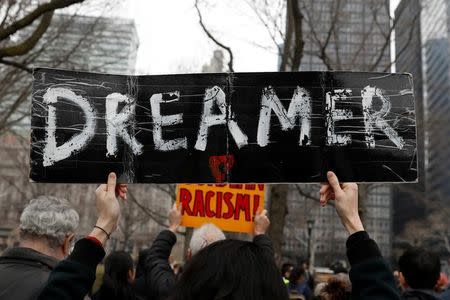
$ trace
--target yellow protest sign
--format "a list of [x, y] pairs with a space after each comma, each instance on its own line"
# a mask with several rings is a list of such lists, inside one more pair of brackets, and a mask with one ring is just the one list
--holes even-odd
[[259, 207], [264, 208], [265, 184], [181, 184], [177, 186], [177, 204], [182, 206], [182, 220], [181, 225], [188, 227], [198, 227], [205, 223], [213, 223], [224, 231], [252, 233], [254, 216]]

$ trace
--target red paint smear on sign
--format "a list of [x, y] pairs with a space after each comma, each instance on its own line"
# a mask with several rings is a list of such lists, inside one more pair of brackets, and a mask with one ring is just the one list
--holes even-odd
[[217, 183], [224, 182], [226, 178], [227, 173], [230, 171], [233, 166], [235, 161], [233, 155], [222, 155], [220, 156], [211, 156], [209, 159], [209, 166], [212, 173]]

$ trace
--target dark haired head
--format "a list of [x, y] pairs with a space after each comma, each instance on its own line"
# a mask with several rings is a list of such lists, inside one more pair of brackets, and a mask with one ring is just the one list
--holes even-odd
[[281, 275], [275, 264], [273, 257], [262, 248], [250, 242], [227, 239], [216, 242], [206, 247], [197, 253], [187, 265], [175, 289], [173, 296], [169, 299], [176, 300], [208, 300], [212, 299], [231, 300], [239, 300], [243, 299], [250, 300], [288, 299], [287, 290], [281, 278]]
[[290, 263], [284, 263], [281, 268], [281, 270], [282, 276], [288, 278], [290, 275], [291, 270], [293, 269], [294, 265]]
[[99, 291], [99, 297], [96, 299], [124, 299], [122, 300], [134, 299], [134, 295], [130, 280], [130, 273], [134, 273], [134, 267], [132, 258], [127, 252], [121, 251], [116, 251], [107, 256], [105, 260], [105, 271], [102, 285]]
[[399, 259], [399, 269], [409, 287], [416, 289], [433, 289], [440, 275], [440, 263], [439, 256], [423, 248], [413, 247], [404, 252], [402, 256]]
[[296, 286], [299, 282], [300, 279], [305, 277], [305, 270], [303, 267], [299, 266], [296, 266], [291, 272], [289, 278], [289, 286], [294, 287], [292, 286]]

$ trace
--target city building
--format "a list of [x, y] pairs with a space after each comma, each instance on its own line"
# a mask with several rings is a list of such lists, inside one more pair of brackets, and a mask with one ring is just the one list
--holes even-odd
[[[402, 22], [399, 22], [398, 32], [403, 34], [396, 34], [396, 61], [396, 70], [412, 73], [415, 83], [417, 109], [422, 111], [423, 124], [424, 148], [424, 172], [420, 175], [424, 178], [425, 186], [425, 196], [432, 201], [447, 201], [450, 190], [450, 184], [448, 180], [450, 164], [448, 158], [450, 154], [450, 32], [450, 1], [442, 0], [423, 1], [419, 0], [400, 1], [396, 14]], [[413, 38], [407, 33], [411, 31], [411, 27], [413, 32]], [[402, 50], [406, 44], [406, 49]]]
[[[428, 222], [430, 217], [443, 212], [450, 206], [449, 198], [450, 186], [448, 179], [450, 175], [450, 163], [448, 159], [450, 152], [450, 31], [450, 0], [404, 0], [399, 3], [395, 13], [398, 23], [396, 30], [396, 69], [400, 72], [410, 72], [414, 77], [418, 132], [419, 172], [419, 184], [411, 186], [407, 192], [402, 191], [394, 205], [394, 211], [408, 213], [397, 219], [394, 227], [399, 233], [405, 229], [397, 224], [407, 224], [411, 221], [417, 222], [421, 220]], [[423, 242], [434, 243], [432, 247], [437, 251], [446, 248], [446, 241], [432, 241], [432, 229], [430, 225], [429, 234], [423, 237]], [[442, 250], [442, 254], [448, 257], [448, 250]], [[395, 243], [401, 245], [402, 240]]]
[[[28, 67], [43, 67], [95, 72], [119, 74], [134, 74], [139, 43], [136, 28], [133, 20], [120, 18], [93, 17], [77, 15], [55, 14], [52, 19], [52, 23], [31, 52], [23, 56], [15, 59], [15, 61], [26, 61]], [[19, 98], [21, 105], [10, 117], [9, 121], [18, 120], [13, 127], [16, 132], [25, 136], [28, 135], [30, 102], [28, 96], [31, 92], [32, 75], [11, 66], [0, 65], [0, 72], [9, 80], [5, 83], [0, 81], [0, 89], [3, 98], [0, 102], [0, 111], [9, 111]], [[26, 39], [34, 29], [32, 25], [18, 32], [18, 39]]]
[[448, 158], [450, 154], [450, 60], [450, 1], [444, 0], [421, 1], [422, 10], [420, 20], [420, 27], [422, 46], [422, 69], [424, 96], [425, 149], [426, 189], [431, 201], [446, 201], [449, 205], [450, 184], [448, 180], [450, 173], [450, 162]]
[[[389, 1], [379, 0], [355, 0], [343, 1], [321, 0], [310, 1], [306, 0], [299, 0], [304, 13], [303, 34], [305, 43], [303, 56], [300, 67], [300, 71], [346, 70], [355, 71], [370, 71], [389, 72], [391, 68], [390, 47], [390, 41], [391, 21], [389, 15]], [[285, 258], [294, 261], [307, 258], [309, 252], [314, 266], [329, 266], [335, 259], [345, 259], [346, 255], [345, 243], [347, 235], [333, 207], [321, 208], [318, 203], [319, 195], [319, 187], [315, 185], [299, 185], [291, 188], [288, 203], [288, 212], [284, 234], [283, 254]], [[361, 186], [361, 199], [360, 203], [364, 225], [378, 243], [383, 254], [388, 257], [391, 255], [392, 243], [392, 189], [390, 185], [369, 184]], [[309, 223], [311, 235], [307, 234]]]
[[136, 27], [133, 20], [122, 18], [97, 17], [77, 15], [55, 14], [50, 27], [33, 51], [33, 53], [40, 52], [33, 62], [33, 67], [51, 67], [67, 69], [73, 69], [81, 71], [134, 75], [139, 42]]

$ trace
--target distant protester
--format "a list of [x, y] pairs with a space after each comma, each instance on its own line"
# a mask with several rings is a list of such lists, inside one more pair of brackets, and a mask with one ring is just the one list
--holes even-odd
[[433, 300], [440, 299], [439, 294], [434, 291], [436, 285], [440, 276], [440, 260], [438, 255], [421, 247], [412, 247], [404, 252], [398, 261], [400, 281], [405, 289], [402, 295], [402, 299], [412, 300], [419, 299]]
[[97, 293], [93, 295], [92, 300], [134, 300], [139, 299], [135, 293], [132, 284], [135, 278], [135, 270], [132, 258], [129, 254], [123, 251], [116, 251], [107, 256], [104, 263], [105, 271], [103, 278], [103, 283]]
[[315, 286], [315, 281], [313, 273], [310, 270], [310, 264], [308, 259], [305, 259], [301, 261], [300, 265], [305, 271], [305, 280], [307, 284], [311, 291], [313, 291]]
[[445, 273], [441, 272], [441, 274], [440, 278], [436, 287], [436, 291], [439, 293], [441, 293], [440, 296], [442, 300], [450, 300], [450, 283], [448, 277]]
[[213, 299], [230, 300], [271, 300], [275, 299], [280, 300], [288, 299], [287, 289], [281, 278], [281, 275], [275, 264], [274, 257], [263, 248], [252, 242], [233, 240], [223, 240], [212, 244], [198, 252], [188, 263], [177, 285], [174, 289], [174, 295], [168, 299], [175, 300], [209, 300]]
[[290, 263], [284, 263], [281, 268], [281, 273], [283, 277], [283, 280], [285, 284], [288, 284], [289, 282], [290, 273], [291, 273], [294, 267], [294, 265]]
[[62, 199], [50, 196], [41, 196], [30, 201], [23, 211], [20, 217], [20, 242], [19, 246], [6, 250], [0, 258], [0, 299], [36, 299], [47, 281], [49, 275], [59, 261], [65, 258], [69, 253], [79, 221], [79, 217], [77, 213], [69, 204], [67, 200]]
[[313, 296], [312, 292], [306, 280], [306, 272], [304, 268], [299, 266], [300, 267], [294, 267], [290, 274], [288, 286], [289, 293], [292, 295], [293, 294], [303, 295], [304, 296], [306, 300], [311, 300]]
[[442, 293], [440, 296], [442, 300], [450, 300], [450, 286], [448, 286]]
[[435, 291], [439, 293], [441, 293], [446, 290], [449, 285], [449, 280], [447, 275], [443, 272], [442, 273], [441, 271], [440, 276], [435, 287]]

